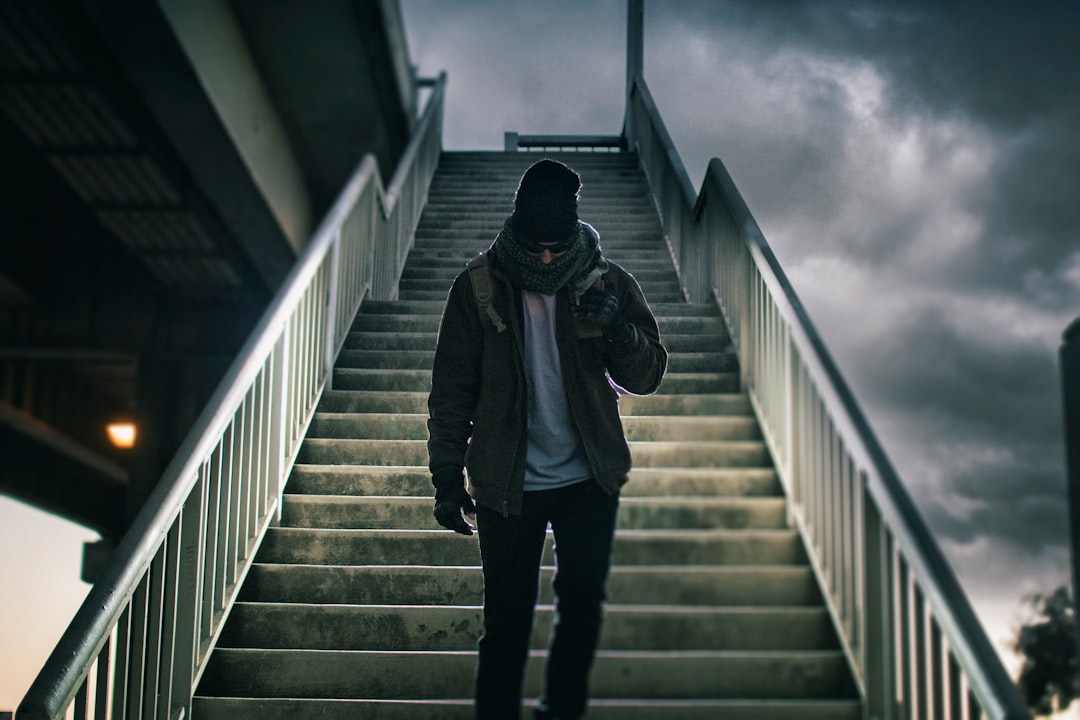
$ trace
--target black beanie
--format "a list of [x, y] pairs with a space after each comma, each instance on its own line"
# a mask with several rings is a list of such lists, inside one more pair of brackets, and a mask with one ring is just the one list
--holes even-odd
[[563, 163], [548, 159], [543, 159], [530, 166], [523, 175], [516, 192], [513, 218], [515, 230], [535, 242], [553, 242], [564, 238], [573, 233], [578, 220], [577, 212], [578, 194], [581, 184], [579, 175]]

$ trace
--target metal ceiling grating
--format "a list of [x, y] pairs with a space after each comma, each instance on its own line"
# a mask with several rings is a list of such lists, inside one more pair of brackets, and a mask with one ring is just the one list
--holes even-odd
[[136, 211], [117, 210], [98, 212], [99, 220], [121, 240], [129, 249], [140, 252], [215, 252], [216, 244], [195, 217], [186, 212]]
[[45, 148], [63, 149], [80, 147], [132, 149], [135, 145], [134, 134], [93, 86], [82, 83], [47, 83], [7, 82], [0, 85], [0, 108], [35, 145]]
[[73, 187], [85, 202], [96, 205], [151, 206], [177, 206], [181, 200], [180, 193], [163, 175], [152, 160], [142, 155], [101, 155], [64, 154], [51, 156], [50, 162]]
[[146, 255], [141, 258], [154, 275], [165, 284], [176, 289], [201, 289], [205, 290], [240, 289], [243, 284], [227, 260], [220, 257], [206, 257], [159, 255]]
[[82, 66], [34, 0], [4, 0], [0, 5], [0, 69], [10, 73], [53, 74], [78, 72]]

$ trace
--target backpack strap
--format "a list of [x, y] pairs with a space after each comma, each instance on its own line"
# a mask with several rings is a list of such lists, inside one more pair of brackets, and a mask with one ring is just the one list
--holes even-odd
[[485, 253], [480, 253], [469, 261], [467, 266], [477, 307], [482, 319], [486, 315], [499, 334], [507, 329], [502, 319], [492, 305], [493, 288], [490, 271]]

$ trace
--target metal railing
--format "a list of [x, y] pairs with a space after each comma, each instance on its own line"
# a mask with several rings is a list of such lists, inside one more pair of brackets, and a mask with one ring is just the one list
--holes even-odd
[[18, 720], [45, 718], [176, 718], [188, 716], [192, 696], [264, 533], [279, 514], [281, 493], [323, 388], [329, 383], [333, 363], [364, 297], [392, 298], [440, 154], [445, 77], [436, 79], [423, 116], [388, 188], [383, 189], [373, 155], [364, 158], [247, 341], [121, 543], [107, 572], [93, 588], [18, 708]]
[[548, 151], [614, 152], [621, 152], [623, 139], [620, 135], [557, 135], [535, 134], [520, 134], [516, 132], [504, 132], [504, 151], [509, 152], [516, 152], [520, 150], [541, 152]]
[[696, 195], [642, 76], [630, 83], [627, 111], [627, 147], [638, 152], [661, 215], [667, 240], [688, 299], [699, 302], [715, 299], [724, 315], [740, 358], [741, 379], [760, 421], [790, 503], [790, 518], [801, 533], [864, 702], [864, 718], [1002, 719], [1029, 718], [1029, 713], [980, 625], [954, 575], [880, 445], [722, 163], [714, 158], [709, 165], [700, 195]]

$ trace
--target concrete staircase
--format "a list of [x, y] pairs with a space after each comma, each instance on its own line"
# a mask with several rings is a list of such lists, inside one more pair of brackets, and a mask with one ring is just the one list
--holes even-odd
[[[482, 587], [477, 540], [444, 531], [432, 520], [432, 490], [426, 468], [426, 396], [439, 317], [452, 278], [476, 252], [486, 248], [510, 211], [517, 178], [538, 156], [525, 153], [444, 153], [403, 277], [399, 301], [364, 303], [288, 484], [281, 525], [269, 531], [199, 687], [193, 711], [197, 718], [366, 718], [389, 719], [470, 718], [476, 640], [481, 632]], [[593, 667], [590, 718], [706, 718], [853, 719], [861, 716], [859, 701], [798, 535], [785, 525], [785, 502], [747, 398], [738, 392], [736, 365], [722, 320], [713, 306], [685, 304], [636, 155], [624, 153], [576, 153], [560, 156], [584, 178], [580, 214], [599, 229], [605, 253], [637, 276], [658, 318], [672, 361], [658, 395], [622, 398], [621, 407], [636, 466], [623, 495], [601, 650]], [[552, 618], [550, 589], [545, 581], [526, 686], [527, 698], [539, 693], [544, 648]]]

